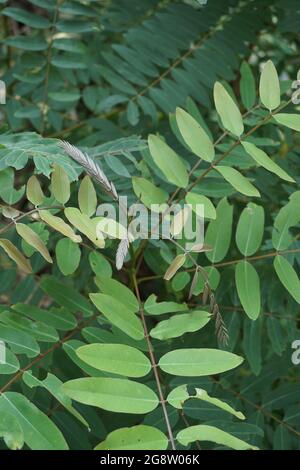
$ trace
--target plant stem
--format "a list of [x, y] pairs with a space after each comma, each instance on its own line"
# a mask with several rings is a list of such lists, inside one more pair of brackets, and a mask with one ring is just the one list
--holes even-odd
[[133, 279], [134, 287], [136, 294], [140, 307], [140, 314], [144, 330], [144, 332], [147, 343], [149, 355], [154, 374], [159, 396], [166, 424], [170, 442], [171, 444], [172, 450], [176, 450], [175, 441], [169, 419], [168, 414], [166, 407], [166, 403], [162, 389], [158, 372], [155, 358], [152, 345], [148, 331], [143, 307], [138, 286], [136, 275], [134, 272], [132, 278]]

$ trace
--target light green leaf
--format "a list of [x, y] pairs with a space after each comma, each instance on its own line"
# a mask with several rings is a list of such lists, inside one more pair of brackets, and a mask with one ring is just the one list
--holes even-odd
[[182, 409], [184, 403], [190, 398], [197, 399], [204, 401], [211, 404], [233, 415], [239, 419], [244, 420], [245, 418], [244, 414], [237, 411], [225, 402], [218, 399], [210, 396], [204, 389], [199, 388], [195, 388], [195, 394], [189, 396], [187, 385], [180, 385], [171, 391], [167, 397], [167, 401], [174, 407], [178, 409]]
[[94, 450], [148, 450], [166, 450], [168, 446], [168, 438], [158, 429], [152, 426], [140, 425], [131, 427], [121, 428], [111, 432], [106, 438], [106, 439], [96, 446]]
[[273, 118], [280, 124], [297, 131], [300, 132], [300, 114], [279, 113], [273, 116]]
[[24, 257], [24, 256], [16, 247], [10, 240], [4, 239], [0, 239], [0, 247], [2, 247], [7, 254], [18, 266], [21, 270], [28, 274], [32, 273], [32, 269], [29, 260]]
[[49, 417], [41, 411], [23, 395], [15, 392], [6, 392], [0, 396], [0, 412], [6, 412], [16, 417], [22, 429], [24, 435], [24, 439], [29, 448], [33, 450], [68, 450], [68, 446], [61, 432]]
[[233, 212], [233, 207], [228, 202], [226, 198], [223, 198], [219, 203], [216, 210], [217, 216], [216, 220], [210, 222], [206, 231], [205, 240], [206, 245], [212, 246], [212, 250], [205, 253], [207, 258], [214, 263], [221, 261], [226, 255], [228, 251], [230, 245], [232, 228]]
[[203, 376], [216, 374], [230, 370], [235, 368], [243, 362], [243, 358], [229, 352], [215, 349], [197, 349], [191, 348], [189, 349], [180, 349], [169, 352], [162, 356], [158, 365], [163, 371], [173, 375], [191, 377]]
[[224, 87], [220, 82], [216, 82], [214, 86], [214, 100], [217, 112], [221, 119], [224, 128], [234, 134], [234, 135], [239, 137], [244, 132], [244, 128], [243, 121], [240, 111], [232, 98]]
[[102, 248], [106, 245], [102, 235], [97, 232], [98, 218], [91, 219], [85, 214], [81, 213], [79, 209], [71, 207], [67, 207], [64, 212], [66, 217], [71, 224], [78, 230], [82, 233], [98, 247]]
[[295, 180], [290, 176], [278, 165], [270, 158], [268, 156], [265, 152], [257, 147], [253, 143], [247, 142], [242, 142], [241, 143], [245, 150], [257, 163], [257, 164], [261, 166], [267, 170], [275, 174], [284, 180], [291, 182], [295, 182]]
[[96, 222], [96, 233], [98, 238], [99, 238], [105, 234], [112, 238], [123, 239], [127, 239], [128, 235], [126, 228], [121, 224], [115, 220], [111, 218], [101, 217], [97, 217], [97, 218], [93, 220]]
[[259, 192], [252, 183], [239, 172], [234, 168], [226, 166], [219, 166], [219, 165], [214, 168], [224, 177], [224, 179], [228, 182], [238, 191], [243, 194], [250, 197], [261, 197]]
[[91, 268], [96, 275], [96, 276], [103, 277], [111, 277], [112, 275], [112, 270], [111, 266], [109, 262], [102, 254], [95, 251], [91, 251], [89, 255], [89, 260]]
[[136, 195], [142, 202], [147, 208], [151, 208], [151, 204], [162, 204], [166, 202], [168, 197], [168, 193], [160, 188], [156, 186], [151, 182], [144, 178], [137, 177], [133, 177], [132, 180], [133, 189]]
[[208, 312], [204, 311], [195, 311], [185, 314], [175, 315], [166, 320], [160, 322], [150, 331], [150, 335], [154, 338], [162, 340], [179, 337], [188, 332], [193, 332], [197, 331], [205, 326], [210, 320], [211, 316]]
[[69, 381], [63, 385], [63, 392], [71, 398], [85, 404], [98, 407], [108, 411], [120, 413], [124, 413], [141, 414], [148, 413], [153, 410], [158, 406], [159, 402], [157, 395], [147, 386], [137, 382], [124, 379], [108, 378], [83, 378]]
[[265, 107], [271, 111], [277, 108], [280, 104], [280, 87], [278, 75], [275, 67], [272, 61], [268, 60], [265, 65], [262, 72], [260, 79], [259, 89], [260, 97], [261, 101]]
[[251, 320], [256, 320], [260, 313], [261, 307], [260, 280], [258, 275], [253, 265], [245, 260], [237, 263], [235, 271], [235, 278], [238, 295], [242, 305], [246, 313]]
[[60, 218], [51, 214], [49, 211], [45, 210], [40, 210], [39, 213], [40, 218], [45, 222], [51, 227], [60, 233], [69, 238], [76, 243], [78, 243], [82, 242], [82, 238], [78, 235], [76, 235], [72, 228], [67, 224]]
[[296, 272], [293, 267], [289, 262], [289, 261], [282, 256], [279, 255], [275, 257], [274, 263], [274, 267], [276, 272], [279, 279], [283, 285], [294, 299], [295, 299], [298, 304], [300, 304], [300, 281]]
[[139, 304], [137, 299], [133, 292], [125, 285], [118, 281], [114, 279], [104, 276], [96, 277], [95, 282], [97, 286], [103, 293], [113, 297], [120, 300], [123, 304], [127, 306], [127, 308], [137, 313], [139, 309]]
[[17, 232], [28, 244], [36, 249], [43, 257], [47, 262], [52, 263], [53, 263], [52, 259], [48, 250], [46, 246], [40, 237], [27, 225], [19, 223], [16, 223], [15, 227]]
[[175, 302], [170, 301], [168, 302], [157, 302], [157, 297], [155, 294], [151, 294], [146, 301], [144, 305], [145, 310], [146, 314], [155, 315], [161, 315], [167, 313], [171, 313], [175, 312], [186, 311], [188, 310], [188, 306], [184, 303], [180, 304]]
[[148, 358], [139, 350], [130, 346], [119, 344], [102, 344], [96, 343], [80, 347], [76, 352], [79, 358], [91, 366], [104, 371], [126, 376], [131, 377], [142, 377], [148, 374], [151, 369], [151, 364]]
[[177, 434], [177, 439], [182, 445], [186, 446], [192, 442], [197, 440], [202, 441], [207, 441], [214, 442], [221, 445], [237, 450], [258, 450], [258, 448], [251, 445], [246, 442], [241, 440], [230, 434], [215, 427], [207, 425], [195, 425], [182, 430]]
[[136, 340], [140, 340], [144, 338], [144, 332], [143, 327], [141, 321], [137, 317], [132, 310], [129, 310], [127, 306], [115, 298], [109, 295], [105, 294], [90, 294], [90, 298], [100, 312], [114, 325], [121, 329], [125, 333], [129, 336]]
[[70, 181], [68, 176], [64, 169], [58, 165], [54, 164], [54, 169], [51, 175], [51, 190], [56, 200], [61, 203], [64, 204], [69, 200], [70, 196]]
[[155, 135], [151, 134], [148, 139], [148, 143], [150, 152], [153, 159], [156, 164], [165, 176], [168, 181], [176, 186], [183, 188], [187, 187], [188, 181], [188, 174], [184, 165], [182, 161], [178, 155], [161, 139]]
[[44, 199], [44, 195], [39, 182], [35, 175], [32, 175], [28, 180], [26, 188], [26, 192], [27, 198], [30, 202], [36, 206], [40, 205], [43, 201]]
[[181, 108], [176, 108], [176, 119], [178, 127], [183, 138], [186, 143], [192, 151], [194, 153], [203, 160], [211, 162], [214, 158], [215, 154], [214, 146], [210, 139], [206, 133], [197, 121], [189, 114]]
[[97, 197], [95, 189], [92, 181], [90, 177], [86, 175], [81, 182], [78, 193], [78, 199], [79, 207], [81, 212], [89, 217], [93, 216], [96, 210], [97, 202]]
[[200, 216], [202, 215], [201, 212], [197, 211], [197, 205], [203, 205], [204, 207], [204, 217], [210, 219], [216, 219], [217, 216], [215, 208], [210, 199], [203, 195], [192, 192], [188, 192], [185, 199], [187, 203], [187, 204], [191, 204], [192, 208], [193, 211]]
[[261, 244], [263, 236], [264, 230], [264, 219], [265, 221], [264, 211], [263, 207], [257, 205], [253, 203], [248, 203], [247, 207], [243, 210], [241, 214], [237, 225], [236, 238], [236, 242], [239, 249], [242, 254], [246, 256], [250, 256], [254, 254], [259, 248]]
[[74, 273], [78, 267], [80, 262], [81, 254], [80, 248], [77, 243], [74, 242], [68, 238], [64, 238], [59, 240], [55, 247], [56, 259], [59, 268], [62, 273], [66, 276]]

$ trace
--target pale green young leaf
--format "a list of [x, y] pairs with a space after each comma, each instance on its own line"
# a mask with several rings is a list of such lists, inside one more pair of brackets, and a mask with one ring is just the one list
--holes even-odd
[[189, 114], [181, 108], [176, 108], [176, 119], [178, 127], [183, 138], [185, 142], [192, 151], [194, 153], [199, 157], [204, 160], [210, 162], [214, 159], [215, 153], [214, 146], [207, 134], [196, 120]]
[[151, 208], [151, 205], [158, 204], [158, 205], [162, 204], [166, 202], [168, 197], [168, 193], [162, 189], [157, 187], [150, 181], [144, 178], [138, 177], [133, 177], [132, 180], [133, 189], [137, 197], [147, 208]]
[[297, 131], [300, 132], [300, 114], [299, 114], [277, 113], [272, 117], [280, 124]]
[[29, 260], [24, 257], [24, 256], [18, 249], [10, 240], [4, 239], [0, 239], [0, 247], [2, 247], [6, 253], [18, 266], [21, 270], [28, 274], [32, 273], [32, 269]]
[[48, 250], [45, 244], [42, 240], [36, 233], [36, 232], [31, 229], [30, 226], [21, 223], [17, 223], [16, 226], [16, 230], [19, 235], [31, 246], [35, 248], [43, 257], [47, 262], [52, 263], [53, 263], [52, 259]]
[[36, 206], [40, 205], [43, 201], [45, 196], [44, 195], [39, 182], [36, 176], [32, 175], [28, 180], [26, 187], [26, 194], [27, 198], [30, 202]]
[[278, 75], [275, 67], [272, 61], [268, 60], [264, 66], [261, 75], [260, 79], [259, 90], [260, 98], [262, 103], [267, 109], [271, 111], [277, 108], [280, 104], [280, 87]]
[[70, 181], [68, 176], [64, 169], [58, 165], [54, 164], [54, 169], [51, 175], [51, 190], [56, 200], [61, 203], [64, 204], [69, 200], [70, 196]]
[[85, 214], [81, 213], [81, 211], [77, 208], [67, 207], [64, 212], [66, 217], [71, 224], [97, 246], [97, 247], [102, 248], [106, 245], [102, 235], [97, 231], [97, 227], [98, 219], [96, 218], [92, 219]]
[[234, 168], [226, 166], [218, 166], [214, 167], [223, 177], [226, 181], [230, 183], [236, 190], [245, 195], [251, 197], [260, 197], [260, 194], [253, 184], [238, 171]]
[[184, 164], [180, 157], [160, 138], [158, 136], [151, 134], [148, 139], [149, 150], [154, 161], [158, 167], [162, 172], [168, 181], [176, 186], [183, 188], [187, 187], [188, 181], [188, 174]]
[[275, 174], [284, 180], [290, 182], [295, 182], [295, 180], [289, 175], [278, 165], [262, 150], [252, 143], [248, 142], [242, 142], [241, 143], [247, 153], [255, 160], [257, 164], [261, 166], [267, 170]]
[[52, 215], [49, 211], [45, 210], [40, 210], [39, 213], [40, 218], [55, 230], [59, 232], [65, 236], [69, 238], [76, 243], [78, 243], [82, 242], [82, 238], [78, 235], [76, 235], [72, 228], [67, 224], [59, 217]]
[[188, 192], [185, 199], [188, 204], [191, 204], [192, 208], [193, 211], [200, 216], [202, 216], [202, 213], [198, 210], [197, 206], [203, 205], [203, 214], [205, 218], [212, 219], [216, 219], [217, 214], [214, 206], [210, 200], [210, 199], [203, 195], [193, 192]]
[[244, 131], [244, 126], [242, 117], [240, 111], [235, 103], [227, 91], [224, 87], [220, 82], [216, 82], [214, 86], [214, 100], [217, 112], [221, 119], [223, 125], [225, 129], [229, 131], [233, 134], [238, 137], [242, 135]]
[[93, 216], [96, 210], [97, 202], [97, 197], [95, 189], [92, 181], [90, 177], [86, 175], [81, 182], [78, 192], [78, 201], [79, 207], [81, 212], [89, 217]]

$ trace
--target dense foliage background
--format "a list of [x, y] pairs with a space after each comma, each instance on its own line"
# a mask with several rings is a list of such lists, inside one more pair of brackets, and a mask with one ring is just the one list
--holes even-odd
[[[300, 366], [292, 362], [293, 342], [300, 339], [299, 323], [300, 283], [299, 279], [300, 259], [299, 224], [300, 220], [299, 109], [296, 93], [299, 62], [300, 7], [298, 0], [207, 0], [98, 0], [0, 0], [1, 14], [0, 78], [6, 85], [6, 104], [1, 104], [0, 157], [0, 338], [7, 345], [6, 362], [0, 366], [0, 448], [63, 449], [120, 449], [126, 447], [150, 449], [224, 448], [300, 449]], [[70, 142], [94, 159], [119, 195], [127, 195], [131, 203], [139, 199], [146, 205], [169, 200], [204, 202], [207, 213], [205, 241], [214, 251], [184, 254], [181, 247], [167, 240], [133, 241], [128, 249], [109, 238], [104, 247], [95, 236], [95, 204], [111, 201], [112, 187], [107, 191], [101, 175], [93, 179], [86, 176], [86, 170], [74, 156], [74, 148], [62, 147], [60, 139]], [[122, 269], [115, 269], [116, 250], [121, 258], [126, 255]], [[222, 160], [219, 172], [213, 165]], [[240, 144], [245, 138], [251, 147]], [[275, 68], [280, 78], [280, 93]]]

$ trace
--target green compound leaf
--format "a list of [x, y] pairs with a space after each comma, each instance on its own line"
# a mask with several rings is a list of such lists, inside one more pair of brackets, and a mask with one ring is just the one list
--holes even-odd
[[143, 384], [125, 379], [107, 378], [83, 378], [69, 381], [64, 384], [62, 388], [64, 393], [73, 399], [81, 403], [98, 407], [108, 411], [120, 413], [124, 413], [141, 414], [148, 413], [156, 408], [159, 404], [159, 400], [156, 394], [147, 386]]
[[130, 346], [119, 344], [90, 344], [79, 348], [76, 352], [79, 358], [91, 366], [100, 370], [130, 377], [143, 377], [149, 373], [151, 369], [151, 364], [148, 358], [139, 350]]
[[182, 445], [187, 446], [188, 444], [197, 440], [202, 441], [208, 441], [216, 443], [237, 450], [258, 450], [258, 448], [253, 446], [242, 440], [232, 435], [213, 426], [203, 425], [198, 425], [194, 426], [191, 426], [181, 431], [177, 435], [177, 439]]
[[150, 152], [153, 159], [156, 164], [165, 176], [168, 181], [176, 186], [183, 188], [187, 187], [188, 181], [188, 174], [182, 160], [163, 140], [158, 137], [154, 135], [150, 135], [148, 139], [148, 143]]
[[277, 108], [280, 104], [280, 87], [278, 75], [275, 67], [272, 61], [268, 60], [265, 65], [262, 72], [260, 79], [259, 92], [261, 101], [265, 107], [271, 111]]
[[159, 360], [159, 366], [163, 371], [173, 375], [191, 377], [203, 376], [221, 373], [235, 368], [243, 362], [243, 358], [234, 354], [228, 352], [215, 349], [192, 349], [179, 349], [167, 353]]
[[240, 111], [232, 98], [224, 87], [220, 82], [216, 82], [214, 88], [214, 99], [217, 112], [221, 119], [223, 125], [225, 129], [229, 131], [236, 136], [240, 137], [244, 130], [243, 120]]
[[166, 450], [168, 446], [168, 439], [165, 434], [155, 427], [143, 425], [139, 425], [131, 427], [121, 428], [114, 431], [109, 434], [106, 439], [96, 446], [94, 450], [162, 450]]
[[183, 138], [185, 142], [189, 147], [197, 156], [206, 161], [210, 162], [214, 159], [215, 153], [214, 146], [210, 139], [206, 133], [197, 121], [189, 114], [181, 108], [176, 108], [176, 119], [178, 127]]
[[238, 295], [242, 305], [246, 313], [251, 320], [256, 320], [260, 313], [261, 307], [260, 279], [255, 269], [252, 264], [246, 261], [241, 261], [236, 265], [235, 274], [235, 279]]

